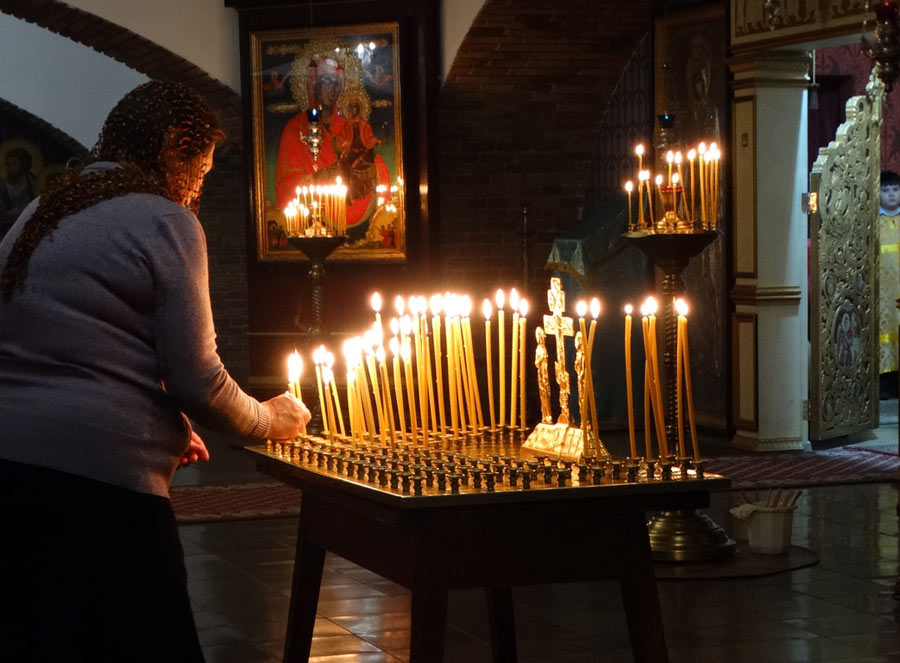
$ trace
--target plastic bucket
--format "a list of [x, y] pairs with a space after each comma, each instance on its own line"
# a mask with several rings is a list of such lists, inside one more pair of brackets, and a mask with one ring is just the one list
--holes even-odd
[[749, 517], [747, 524], [749, 548], [751, 552], [762, 554], [783, 554], [791, 544], [792, 522], [794, 507], [766, 507], [762, 506]]

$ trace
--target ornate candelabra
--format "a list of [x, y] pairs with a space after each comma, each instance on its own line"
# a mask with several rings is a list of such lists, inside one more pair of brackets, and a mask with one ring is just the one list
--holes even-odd
[[[678, 439], [679, 429], [677, 391], [678, 317], [674, 300], [685, 293], [683, 273], [690, 260], [701, 253], [718, 237], [719, 189], [719, 166], [721, 154], [714, 143], [708, 147], [702, 142], [696, 150], [689, 150], [686, 178], [681, 153], [668, 151], [666, 155], [667, 178], [660, 174], [652, 180], [650, 172], [642, 169], [643, 145], [634, 150], [638, 160], [638, 214], [632, 215], [633, 182], [628, 182], [629, 227], [623, 238], [646, 254], [663, 273], [661, 288], [662, 316], [662, 403], [665, 437], [672, 441]], [[732, 556], [736, 543], [711, 519], [695, 510], [687, 509], [659, 513], [651, 518], [648, 527], [654, 558], [665, 561], [688, 561], [718, 559]], [[678, 459], [682, 468], [692, 464], [698, 476], [702, 476], [704, 461], [700, 458]], [[659, 459], [664, 474], [677, 459], [673, 457]], [[646, 458], [648, 473], [653, 472], [656, 459]]]

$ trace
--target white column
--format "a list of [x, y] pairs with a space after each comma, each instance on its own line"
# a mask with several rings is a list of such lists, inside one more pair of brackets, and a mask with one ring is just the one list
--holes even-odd
[[762, 451], [803, 449], [808, 441], [808, 429], [803, 410], [808, 391], [808, 360], [807, 217], [801, 206], [802, 194], [808, 190], [807, 155], [807, 95], [809, 58], [806, 52], [774, 52], [734, 59], [731, 64], [734, 77], [733, 133], [734, 161], [732, 189], [734, 215], [732, 352], [734, 376], [733, 408], [736, 431], [731, 445], [744, 449]]

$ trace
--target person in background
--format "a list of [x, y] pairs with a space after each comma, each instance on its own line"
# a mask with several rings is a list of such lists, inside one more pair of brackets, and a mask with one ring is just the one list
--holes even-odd
[[879, 236], [880, 251], [879, 262], [879, 296], [880, 394], [881, 399], [898, 398], [898, 325], [900, 325], [900, 312], [897, 308], [897, 300], [900, 293], [900, 232], [900, 175], [892, 171], [883, 171], [881, 174], [880, 189]]
[[31, 172], [32, 164], [31, 154], [25, 149], [21, 147], [16, 147], [8, 151], [5, 158], [6, 178], [0, 181], [0, 239], [6, 233], [25, 208], [34, 198], [36, 194], [35, 178]]
[[198, 94], [184, 85], [155, 81], [134, 88], [111, 110], [85, 168], [68, 172], [26, 208], [0, 246], [0, 494], [4, 512], [0, 600], [0, 660], [21, 662], [203, 662], [187, 590], [184, 559], [168, 494], [173, 473], [179, 466], [210, 458], [204, 442], [191, 428], [190, 418], [216, 431], [250, 440], [292, 439], [310, 419], [305, 405], [287, 393], [261, 403], [242, 391], [224, 368], [217, 353], [209, 295], [205, 235], [196, 215], [204, 176], [212, 166], [214, 147], [223, 136], [213, 113]]

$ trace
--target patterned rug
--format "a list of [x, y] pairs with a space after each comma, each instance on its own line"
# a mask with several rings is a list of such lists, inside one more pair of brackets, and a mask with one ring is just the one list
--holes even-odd
[[[797, 452], [760, 456], [720, 457], [708, 461], [707, 471], [733, 479], [733, 489], [755, 489], [814, 486], [841, 484], [889, 482], [897, 479], [900, 468], [900, 457], [896, 453], [875, 449], [852, 447], [845, 447], [840, 449], [818, 452]], [[181, 486], [171, 488], [171, 498], [178, 522], [184, 524], [233, 520], [291, 517], [299, 515], [301, 491], [281, 483], [261, 482], [221, 485]]]
[[221, 485], [177, 486], [170, 489], [171, 499], [178, 524], [186, 524], [232, 520], [241, 520], [298, 516], [300, 508], [301, 491], [281, 483], [269, 482], [246, 483]]
[[840, 449], [817, 452], [797, 452], [758, 456], [724, 457], [709, 459], [707, 471], [733, 479], [733, 489], [777, 488], [862, 483], [879, 483], [897, 480], [900, 467], [900, 457], [895, 453], [883, 450], [863, 447], [844, 447]]

